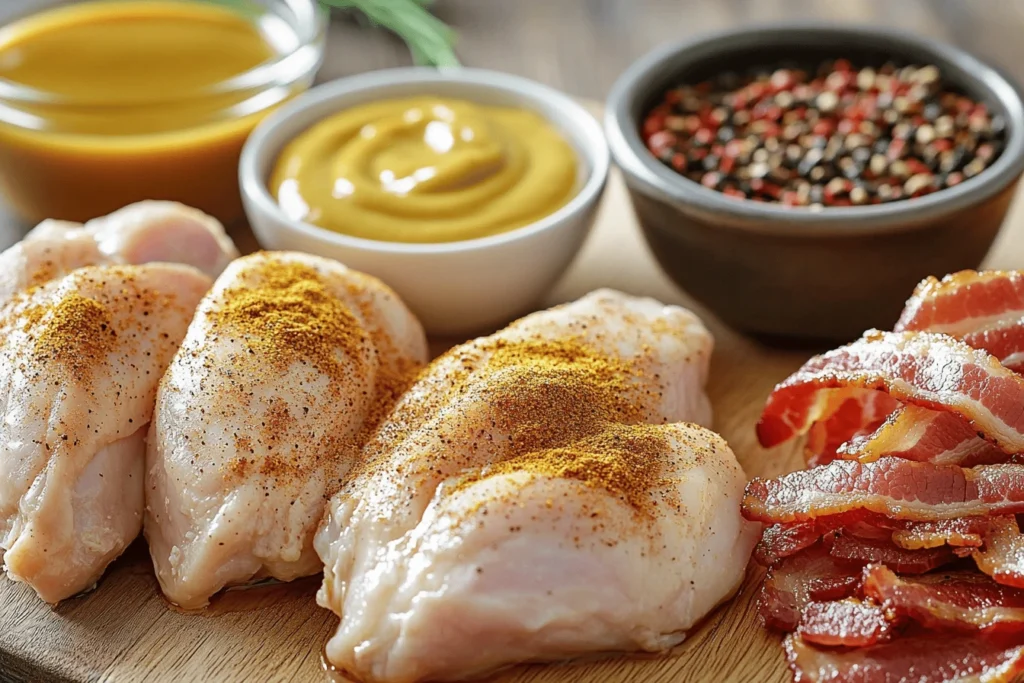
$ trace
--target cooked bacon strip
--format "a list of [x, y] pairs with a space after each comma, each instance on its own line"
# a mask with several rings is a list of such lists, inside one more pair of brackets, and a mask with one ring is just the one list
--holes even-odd
[[838, 456], [847, 459], [857, 459], [863, 462], [872, 462], [884, 456], [890, 456], [919, 461], [966, 466], [1004, 462], [1011, 457], [997, 447], [980, 438], [968, 423], [956, 414], [908, 405], [896, 410], [873, 434], [855, 438], [838, 448]]
[[769, 566], [780, 560], [815, 544], [824, 537], [831, 545], [833, 532], [844, 527], [878, 528], [879, 537], [888, 537], [891, 528], [904, 528], [905, 523], [861, 510], [846, 512], [801, 522], [782, 524], [776, 524], [766, 527], [754, 552], [755, 559], [764, 566]]
[[859, 529], [864, 525], [876, 527], [880, 538], [886, 533], [897, 547], [907, 550], [918, 550], [950, 546], [959, 550], [981, 547], [984, 536], [998, 517], [971, 517], [933, 521], [914, 521], [894, 519], [860, 510], [856, 510], [806, 521], [786, 524], [776, 524], [766, 527], [754, 553], [755, 560], [764, 566], [769, 566], [816, 543], [821, 539], [844, 527]]
[[842, 651], [818, 649], [794, 634], [786, 637], [784, 645], [795, 683], [920, 683], [1011, 683], [1024, 671], [1024, 635], [985, 637], [974, 635], [948, 635], [922, 634], [896, 639], [879, 645]]
[[916, 462], [888, 456], [871, 463], [839, 460], [811, 470], [798, 471], [776, 479], [766, 480], [756, 478], [748, 482], [742, 508], [745, 518], [771, 524], [796, 522], [859, 510], [864, 510], [896, 519], [915, 521], [928, 521], [997, 514], [1024, 513], [1024, 465], [1010, 464], [981, 466], [970, 468]]
[[866, 521], [877, 525], [886, 524], [886, 518], [857, 510], [851, 512], [807, 521], [788, 524], [776, 524], [766, 527], [758, 544], [755, 548], [754, 557], [762, 565], [769, 566], [782, 559], [796, 553], [817, 543], [823, 536], [843, 527]]
[[776, 524], [765, 528], [761, 539], [755, 548], [753, 556], [758, 563], [764, 566], [769, 566], [782, 559], [790, 556], [813, 545], [819, 541], [824, 533], [814, 521], [810, 521], [788, 525]]
[[894, 530], [892, 536], [893, 542], [900, 547], [911, 550], [940, 547], [946, 545], [962, 548], [980, 547], [994, 520], [1001, 519], [988, 517], [967, 517], [950, 520], [942, 520], [930, 522], [913, 522], [900, 529]]
[[837, 600], [854, 595], [861, 578], [861, 566], [851, 567], [840, 565], [829, 554], [825, 547], [819, 544], [785, 559], [770, 569], [762, 586], [759, 602], [759, 610], [766, 627], [787, 631], [791, 631], [797, 627], [804, 609], [810, 602]]
[[825, 464], [839, 457], [839, 448], [849, 441], [870, 435], [881, 426], [889, 415], [899, 407], [900, 403], [884, 392], [852, 388], [823, 391], [826, 406], [814, 420], [809, 430], [805, 446], [805, 459], [809, 467]]
[[919, 285], [908, 302], [896, 326], [896, 331], [926, 330], [961, 337], [974, 331], [1024, 314], [1024, 273], [1017, 271], [963, 271], [946, 276], [940, 281], [933, 277], [928, 278]]
[[887, 640], [891, 637], [892, 627], [880, 605], [870, 602], [864, 602], [853, 597], [843, 600], [830, 602], [811, 602], [804, 608], [797, 632], [804, 641], [822, 646], [835, 647], [863, 647]]
[[1004, 367], [1019, 373], [1024, 372], [1024, 317], [1018, 317], [1012, 320], [1001, 322], [995, 325], [964, 335], [963, 341], [972, 347], [985, 350], [1000, 360]]
[[844, 530], [836, 535], [831, 544], [830, 553], [838, 560], [845, 562], [856, 562], [861, 564], [880, 563], [902, 574], [923, 574], [958, 559], [952, 549], [944, 546], [936, 548], [916, 550], [908, 550], [898, 547], [891, 539], [891, 533], [885, 530], [885, 536], [880, 538], [867, 538], [855, 535], [848, 530]]
[[973, 572], [947, 572], [906, 579], [899, 577], [887, 567], [880, 565], [871, 565], [865, 568], [861, 590], [864, 595], [892, 612], [899, 618], [908, 618], [931, 630], [948, 630], [997, 632], [1024, 631], [1024, 590], [1000, 585], [987, 576]]
[[984, 538], [984, 549], [975, 552], [973, 556], [979, 569], [999, 583], [1024, 589], [1024, 536], [1020, 532], [1016, 520], [1011, 517], [1004, 517], [994, 522]]
[[1004, 368], [990, 355], [944, 335], [917, 332], [883, 333], [871, 331], [857, 342], [811, 359], [797, 372], [775, 389], [769, 398], [757, 427], [759, 440], [767, 448], [807, 431], [812, 408], [822, 391], [842, 387], [863, 387], [883, 391], [904, 403], [955, 413], [969, 422], [976, 431], [1008, 453], [1024, 452], [1024, 377]]
[[940, 281], [930, 277], [921, 283], [908, 303], [896, 327], [896, 331], [923, 331], [945, 333], [962, 339], [972, 347], [985, 350], [999, 359], [1003, 365], [1015, 371], [1024, 368], [1024, 271], [963, 271], [946, 277]]

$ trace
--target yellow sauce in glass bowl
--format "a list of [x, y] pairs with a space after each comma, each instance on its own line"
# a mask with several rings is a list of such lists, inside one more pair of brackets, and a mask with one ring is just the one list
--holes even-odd
[[82, 221], [143, 199], [177, 200], [201, 209], [227, 222], [242, 216], [236, 167], [241, 148], [250, 131], [278, 103], [308, 86], [319, 60], [319, 54], [305, 74], [273, 73], [283, 59], [304, 47], [296, 31], [270, 9], [274, 3], [244, 0], [95, 0], [54, 6], [6, 25], [0, 33], [0, 188], [13, 208], [29, 221], [48, 217]]
[[483, 105], [456, 99], [420, 97], [376, 102], [350, 108], [322, 120], [289, 143], [280, 154], [270, 181], [270, 190], [288, 217], [351, 236], [389, 242], [432, 243], [459, 241], [488, 236], [525, 226], [557, 211], [576, 194], [578, 162], [573, 149], [548, 121], [536, 113], [524, 109]]

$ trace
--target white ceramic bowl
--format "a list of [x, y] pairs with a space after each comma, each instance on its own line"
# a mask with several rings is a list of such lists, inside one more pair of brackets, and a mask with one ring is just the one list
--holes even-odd
[[[398, 68], [367, 73], [318, 86], [285, 105], [261, 123], [246, 142], [240, 161], [240, 181], [246, 212], [257, 239], [265, 249], [302, 251], [333, 258], [355, 269], [374, 275], [393, 287], [419, 317], [429, 333], [436, 335], [464, 335], [488, 331], [523, 313], [547, 293], [577, 253], [592, 224], [609, 169], [609, 154], [601, 126], [591, 114], [567, 95], [530, 80], [498, 72], [464, 68], [441, 71], [427, 68]], [[318, 121], [344, 109], [367, 102], [429, 93], [487, 104], [523, 107], [536, 111], [552, 123], [575, 149], [580, 164], [578, 193], [567, 205], [541, 220], [509, 232], [479, 239], [437, 244], [406, 244], [354, 238], [286, 217], [268, 190], [266, 183], [283, 145]]]

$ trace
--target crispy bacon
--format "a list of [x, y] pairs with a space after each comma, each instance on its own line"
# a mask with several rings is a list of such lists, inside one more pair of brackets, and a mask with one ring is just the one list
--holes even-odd
[[[756, 551], [758, 561], [772, 565], [762, 596], [762, 614], [773, 627], [798, 630], [786, 638], [785, 648], [796, 681], [917, 682], [1008, 682], [1024, 674], [1024, 537], [1013, 515], [1024, 514], [1024, 378], [1024, 329], [1024, 272], [961, 272], [939, 280], [930, 277], [917, 288], [893, 333], [871, 331], [855, 343], [814, 358], [772, 392], [757, 426], [758, 441], [767, 448], [805, 433], [807, 463], [820, 466], [771, 480], [753, 479], [743, 500], [743, 516], [769, 524]], [[961, 559], [970, 555], [983, 573], [965, 570]], [[860, 580], [848, 576], [854, 567], [866, 565]], [[932, 571], [948, 563], [956, 571]]]
[[1001, 322], [986, 328], [964, 335], [963, 341], [972, 347], [985, 350], [1000, 360], [1004, 367], [1019, 373], [1024, 371], [1024, 317], [1018, 317], [1012, 320]]
[[861, 564], [880, 563], [902, 574], [923, 574], [958, 559], [952, 549], [946, 546], [935, 548], [915, 550], [907, 550], [896, 545], [891, 539], [891, 533], [883, 529], [884, 534], [879, 537], [872, 538], [856, 535], [848, 530], [844, 530], [836, 534], [831, 544], [830, 553], [838, 560], [844, 562], [856, 562]]
[[795, 683], [938, 683], [956, 681], [960, 683], [1011, 683], [1024, 671], [1024, 634], [993, 637], [984, 637], [977, 635], [954, 635], [940, 636], [924, 634], [900, 638], [874, 646], [843, 651], [818, 649], [794, 634], [786, 637], [784, 645]]
[[1020, 533], [1017, 521], [1010, 516], [995, 520], [984, 538], [984, 549], [975, 552], [973, 556], [979, 569], [999, 583], [1024, 589], [1024, 536]]
[[819, 529], [819, 525], [814, 521], [810, 521], [787, 525], [777, 524], [765, 528], [761, 539], [755, 548], [753, 556], [758, 563], [764, 566], [770, 566], [779, 560], [794, 554], [817, 543], [821, 538], [824, 532]]
[[956, 414], [908, 405], [897, 410], [872, 434], [854, 438], [840, 447], [837, 452], [839, 457], [871, 463], [884, 455], [919, 461], [967, 466], [1004, 462], [1011, 457], [1000, 449], [979, 437], [969, 424]]
[[1024, 271], [992, 271], [982, 272], [965, 271], [945, 277], [941, 282], [931, 277], [922, 283], [909, 300], [895, 331], [924, 331], [945, 333], [959, 338], [972, 347], [984, 350], [998, 358], [1005, 367], [1018, 372], [1024, 368]]
[[893, 531], [892, 540], [898, 546], [910, 550], [933, 548], [946, 545], [962, 548], [975, 548], [981, 546], [985, 535], [996, 518], [982, 517], [966, 517], [957, 519], [907, 523], [904, 527]]
[[770, 569], [763, 584], [759, 602], [759, 610], [766, 627], [787, 631], [791, 631], [797, 627], [804, 609], [810, 602], [836, 600], [854, 595], [861, 578], [861, 566], [851, 567], [838, 564], [823, 545], [819, 544], [787, 558]]
[[1004, 368], [990, 355], [944, 335], [920, 332], [886, 333], [871, 331], [857, 342], [811, 359], [797, 372], [774, 389], [756, 428], [762, 446], [771, 447], [807, 431], [812, 409], [822, 391], [843, 387], [859, 387], [879, 390], [904, 403], [958, 414], [979, 433], [1008, 453], [1024, 451], [1024, 384], [1024, 378]]
[[753, 479], [748, 483], [742, 507], [743, 515], [749, 519], [771, 524], [797, 522], [858, 510], [862, 510], [901, 520], [927, 521], [996, 514], [1014, 514], [1024, 512], [1024, 465], [1011, 464], [979, 466], [972, 468], [918, 462], [889, 457], [884, 457], [873, 463], [839, 460], [811, 470], [798, 471], [773, 480]]
[[820, 646], [839, 647], [863, 647], [890, 639], [892, 627], [881, 607], [877, 604], [852, 598], [839, 601], [825, 602], [811, 602], [804, 608], [797, 632], [803, 640]]
[[886, 518], [857, 510], [849, 513], [836, 515], [789, 524], [776, 524], [766, 527], [754, 552], [755, 559], [764, 566], [768, 566], [782, 559], [813, 545], [824, 536], [842, 527], [866, 521], [878, 525], [886, 524]]
[[770, 566], [778, 561], [814, 544], [823, 537], [828, 537], [838, 529], [849, 527], [859, 529], [866, 525], [877, 527], [879, 539], [885, 533], [897, 547], [907, 550], [918, 550], [950, 546], [957, 549], [968, 549], [982, 546], [984, 536], [988, 531], [994, 518], [984, 517], [970, 517], [945, 520], [919, 522], [889, 518], [861, 510], [856, 510], [806, 521], [786, 524], [776, 524], [766, 527], [754, 553], [755, 559], [764, 566]]
[[946, 276], [941, 281], [933, 277], [928, 278], [919, 285], [908, 302], [896, 326], [896, 331], [926, 330], [961, 337], [977, 330], [1024, 314], [1024, 273], [1017, 271], [963, 271]]
[[987, 576], [973, 572], [946, 572], [906, 579], [898, 576], [886, 566], [870, 565], [865, 568], [861, 590], [864, 596], [883, 606], [894, 614], [896, 618], [912, 620], [931, 630], [946, 630], [995, 632], [1024, 631], [1024, 590], [1000, 585]]
[[849, 441], [872, 434], [900, 404], [884, 392], [852, 388], [823, 391], [825, 405], [809, 429], [805, 447], [805, 458], [809, 466], [823, 465], [837, 458], [840, 447]]

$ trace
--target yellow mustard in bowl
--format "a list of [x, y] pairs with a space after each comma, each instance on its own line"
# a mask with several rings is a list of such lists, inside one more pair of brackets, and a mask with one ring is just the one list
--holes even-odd
[[270, 190], [288, 217], [356, 237], [390, 242], [435, 243], [467, 240], [501, 233], [533, 223], [563, 207], [576, 192], [577, 159], [573, 149], [548, 121], [534, 112], [523, 109], [483, 105], [456, 99], [420, 97], [376, 102], [347, 109], [322, 120], [289, 143], [280, 154], [270, 181]]

